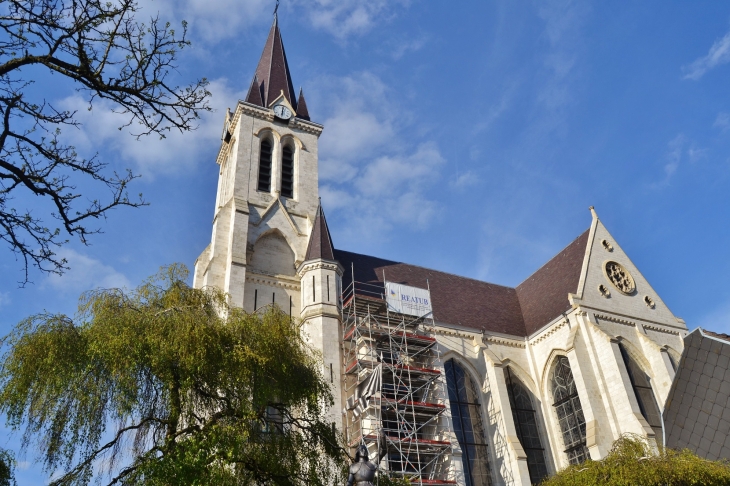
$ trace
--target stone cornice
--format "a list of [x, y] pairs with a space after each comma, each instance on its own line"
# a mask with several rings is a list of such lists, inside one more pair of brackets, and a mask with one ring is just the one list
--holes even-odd
[[552, 326], [544, 331], [530, 342], [531, 345], [535, 345], [546, 339], [567, 325], [567, 319], [563, 319]]
[[323, 126], [310, 121], [303, 120], [298, 118], [294, 118], [289, 122], [289, 126], [296, 129], [319, 136], [322, 132], [324, 127]]
[[675, 335], [677, 335], [681, 336], [680, 332], [673, 329], [668, 329], [653, 325], [645, 324], [644, 323], [643, 327], [645, 330], [649, 330]]
[[301, 276], [305, 273], [310, 271], [322, 269], [327, 270], [335, 271], [339, 276], [343, 276], [344, 268], [337, 262], [328, 260], [319, 259], [315, 260], [308, 260], [301, 263], [297, 270], [297, 275]]
[[613, 316], [602, 314], [595, 313], [595, 318], [617, 323], [629, 326], [636, 327], [636, 323], [627, 319], [625, 319]]
[[247, 282], [255, 283], [274, 287], [278, 287], [298, 291], [300, 291], [301, 287], [299, 280], [295, 278], [287, 276], [270, 276], [247, 272], [246, 277]]

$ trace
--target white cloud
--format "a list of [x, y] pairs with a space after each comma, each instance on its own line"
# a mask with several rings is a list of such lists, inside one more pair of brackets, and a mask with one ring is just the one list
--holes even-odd
[[719, 112], [713, 125], [713, 126], [719, 128], [723, 132], [730, 130], [730, 114], [725, 112]]
[[328, 32], [339, 39], [344, 39], [352, 35], [360, 35], [368, 31], [378, 24], [386, 21], [395, 15], [394, 10], [400, 6], [406, 6], [410, 3], [406, 0], [298, 0], [297, 5], [304, 10], [311, 24], [316, 28]]
[[[178, 26], [184, 20], [188, 21], [190, 34], [196, 42], [196, 46], [201, 40], [206, 47], [240, 35], [241, 31], [259, 22], [271, 22], [275, 0], [141, 0], [140, 19], [159, 13], [164, 20], [171, 19], [173, 25]], [[295, 18], [304, 18], [315, 28], [329, 33], [338, 39], [343, 40], [353, 35], [362, 35], [380, 23], [393, 17], [397, 8], [409, 5], [409, 0], [295, 0], [281, 4], [280, 11], [281, 16], [289, 15]]]
[[70, 269], [62, 275], [49, 275], [43, 284], [59, 291], [76, 293], [97, 288], [131, 288], [132, 286], [126, 276], [112, 267], [97, 260], [68, 248], [61, 248], [57, 253], [59, 257], [66, 259]]
[[721, 38], [716, 40], [710, 48], [708, 54], [695, 60], [690, 64], [683, 67], [682, 69], [685, 74], [683, 79], [699, 80], [705, 73], [719, 65], [730, 62], [730, 31]]
[[708, 149], [698, 147], [683, 134], [680, 133], [671, 140], [668, 144], [663, 167], [664, 177], [661, 181], [652, 185], [653, 188], [667, 186], [684, 161], [687, 161], [692, 164], [696, 163], [707, 155]]
[[6, 293], [0, 292], [0, 307], [2, 307], [11, 303], [10, 293]]
[[157, 174], [167, 174], [186, 170], [203, 159], [214, 155], [203, 151], [215, 146], [222, 130], [223, 116], [227, 107], [234, 107], [237, 100], [246, 96], [242, 90], [237, 92], [229, 87], [226, 79], [217, 79], [210, 83], [209, 90], [212, 94], [210, 104], [214, 111], [203, 113], [198, 123], [199, 128], [189, 132], [181, 133], [177, 131], [169, 132], [163, 140], [154, 135], [143, 137], [138, 141], [131, 135], [136, 127], [132, 126], [119, 130], [127, 118], [112, 111], [113, 106], [104, 100], [95, 102], [92, 109], [88, 110], [88, 104], [78, 93], [61, 100], [56, 104], [62, 109], [76, 111], [76, 118], [82, 124], [78, 130], [67, 129], [64, 135], [77, 149], [83, 155], [89, 157], [98, 151], [106, 154], [115, 153], [124, 162], [132, 165], [145, 176], [152, 177]]
[[415, 52], [421, 49], [426, 43], [426, 37], [420, 37], [419, 38], [394, 42], [389, 47], [392, 59], [397, 60], [401, 59], [407, 52]]
[[373, 240], [383, 237], [396, 225], [417, 229], [426, 229], [438, 215], [438, 206], [427, 193], [440, 176], [440, 171], [445, 161], [436, 145], [409, 133], [409, 115], [378, 77], [368, 72], [361, 72], [345, 77], [325, 77], [313, 84], [320, 90], [312, 93], [312, 97], [324, 112], [323, 123], [326, 128], [320, 140], [319, 152], [327, 155], [320, 162], [321, 195], [325, 209], [348, 219], [345, 238], [360, 241], [364, 235], [370, 235]]
[[460, 174], [451, 180], [449, 183], [450, 186], [455, 189], [462, 189], [476, 185], [481, 181], [478, 175], [470, 170]]

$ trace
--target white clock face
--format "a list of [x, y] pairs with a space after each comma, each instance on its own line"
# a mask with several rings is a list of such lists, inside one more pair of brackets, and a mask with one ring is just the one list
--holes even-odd
[[278, 105], [274, 107], [274, 114], [279, 118], [283, 119], [287, 119], [291, 118], [292, 114], [291, 110], [285, 106], [283, 105]]

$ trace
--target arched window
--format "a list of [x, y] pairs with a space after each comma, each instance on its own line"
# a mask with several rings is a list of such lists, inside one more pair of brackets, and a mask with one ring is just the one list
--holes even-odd
[[282, 163], [281, 186], [281, 195], [284, 197], [291, 198], [293, 197], [294, 175], [294, 150], [288, 145], [284, 145], [282, 152]]
[[651, 386], [650, 379], [648, 376], [629, 355], [625, 347], [619, 342], [619, 346], [632, 386], [633, 390], [642, 414], [655, 433], [657, 441], [661, 441], [663, 436], [661, 415]]
[[272, 142], [268, 139], [263, 139], [260, 145], [260, 156], [258, 180], [258, 191], [270, 192], [272, 163]]
[[489, 468], [486, 436], [482, 420], [480, 401], [480, 392], [471, 379], [461, 366], [452, 359], [445, 362], [445, 367], [449, 399], [456, 436], [462, 450], [462, 459], [466, 486], [486, 486], [491, 485], [491, 477]]
[[551, 387], [554, 401], [553, 405], [556, 411], [564, 443], [566, 453], [570, 464], [578, 464], [584, 462], [589, 456], [586, 446], [586, 424], [568, 358], [564, 356], [558, 356], [555, 361], [551, 377]]
[[515, 425], [519, 440], [527, 455], [528, 468], [532, 484], [539, 484], [548, 475], [544, 452], [541, 442], [537, 424], [537, 417], [529, 391], [512, 373], [510, 369], [506, 367], [505, 374], [509, 399]]

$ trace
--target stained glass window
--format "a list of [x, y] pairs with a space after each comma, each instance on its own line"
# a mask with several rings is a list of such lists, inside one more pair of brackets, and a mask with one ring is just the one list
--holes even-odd
[[488, 449], [481, 411], [480, 398], [481, 392], [461, 366], [452, 359], [445, 363], [448, 392], [454, 427], [458, 442], [462, 450], [462, 459], [466, 486], [488, 486], [492, 484], [488, 460]]
[[655, 398], [649, 377], [630, 356], [623, 345], [619, 343], [620, 348], [624, 363], [627, 369], [634, 393], [643, 416], [655, 432], [657, 441], [661, 441], [663, 436], [661, 414]]
[[566, 453], [570, 464], [579, 464], [590, 458], [586, 446], [586, 425], [581, 404], [575, 384], [568, 358], [564, 356], [558, 356], [554, 362], [551, 378], [552, 393], [554, 401], [553, 405], [556, 411], [562, 435]]
[[544, 449], [541, 443], [538, 427], [537, 418], [530, 393], [527, 389], [513, 374], [510, 369], [506, 367], [505, 374], [510, 404], [517, 433], [521, 444], [527, 455], [528, 468], [532, 485], [540, 483], [548, 474], [545, 458]]

